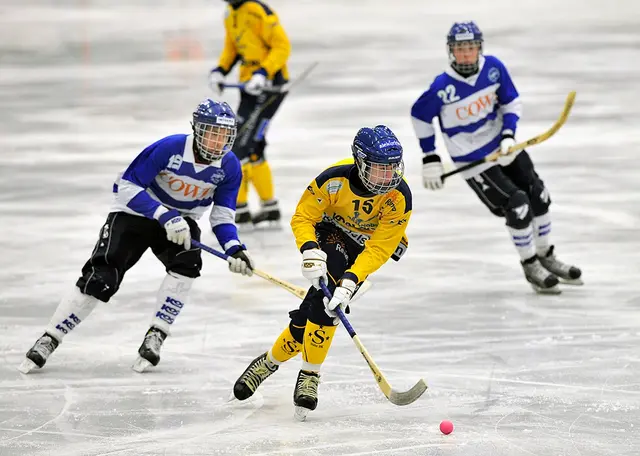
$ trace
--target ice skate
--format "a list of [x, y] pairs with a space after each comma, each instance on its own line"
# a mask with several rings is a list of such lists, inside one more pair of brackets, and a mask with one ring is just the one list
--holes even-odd
[[558, 286], [559, 281], [556, 276], [545, 269], [536, 255], [530, 259], [523, 261], [522, 265], [526, 279], [537, 293], [544, 294], [560, 294], [561, 290]]
[[253, 217], [253, 224], [256, 229], [278, 229], [282, 226], [280, 225], [281, 215], [277, 200], [267, 202], [263, 202], [260, 212]]
[[265, 352], [252, 361], [247, 368], [234, 384], [233, 393], [236, 399], [241, 400], [245, 400], [252, 396], [261, 384], [265, 380], [276, 371], [278, 370], [278, 365], [274, 364], [267, 359], [267, 353]]
[[545, 256], [539, 256], [539, 260], [543, 267], [559, 278], [562, 283], [573, 285], [583, 285], [583, 282], [581, 278], [581, 270], [575, 266], [569, 265], [562, 262], [557, 259], [554, 254], [554, 246], [551, 246]]
[[143, 342], [138, 350], [139, 356], [132, 367], [134, 371], [141, 373], [151, 366], [156, 366], [160, 360], [160, 350], [163, 343], [167, 336], [168, 335], [156, 327], [151, 327], [146, 334]]
[[252, 231], [254, 227], [254, 222], [248, 206], [247, 204], [239, 204], [236, 209], [235, 222], [238, 231], [244, 233]]
[[58, 346], [59, 344], [58, 340], [45, 332], [35, 343], [32, 347], [26, 354], [26, 358], [17, 369], [24, 374], [26, 374], [36, 368], [42, 368], [45, 364], [48, 358]]
[[309, 412], [316, 409], [318, 401], [318, 396], [319, 374], [314, 372], [310, 372], [301, 370], [298, 376], [294, 392], [294, 403], [295, 407], [294, 418], [299, 421], [305, 421]]

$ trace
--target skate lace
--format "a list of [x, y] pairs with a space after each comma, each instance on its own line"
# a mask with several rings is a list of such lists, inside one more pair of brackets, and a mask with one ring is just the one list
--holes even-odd
[[53, 341], [50, 336], [42, 336], [36, 343], [33, 348], [33, 350], [38, 352], [40, 355], [46, 359], [54, 350], [55, 348]]
[[317, 393], [319, 381], [319, 377], [317, 376], [301, 373], [300, 378], [297, 385], [297, 390], [298, 396], [305, 396], [317, 399]]
[[251, 391], [255, 391], [263, 381], [271, 375], [276, 369], [270, 369], [265, 358], [261, 358], [261, 359], [257, 361], [245, 375], [242, 381], [248, 386]]

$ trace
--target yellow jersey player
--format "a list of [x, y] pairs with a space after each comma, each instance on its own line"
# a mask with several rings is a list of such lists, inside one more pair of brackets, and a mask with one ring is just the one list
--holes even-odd
[[[270, 123], [287, 92], [264, 92], [267, 87], [280, 87], [288, 81], [289, 76], [286, 64], [290, 54], [291, 46], [286, 33], [273, 9], [260, 1], [254, 0], [225, 0], [228, 4], [224, 22], [226, 31], [224, 46], [219, 59], [219, 65], [211, 71], [209, 81], [212, 89], [218, 91], [225, 77], [237, 62], [241, 62], [239, 78], [244, 85], [237, 113], [239, 123], [238, 134], [233, 151], [241, 161], [243, 178], [237, 201], [236, 222], [240, 230], [249, 230], [255, 225], [269, 225], [280, 221], [280, 213], [277, 200], [275, 196], [271, 169], [265, 157], [266, 140], [265, 136]], [[261, 201], [261, 210], [252, 217], [248, 204], [249, 184], [252, 183]]]
[[[302, 274], [313, 283], [299, 308], [289, 313], [291, 321], [269, 350], [254, 359], [234, 385], [234, 396], [241, 401], [249, 398], [263, 381], [276, 371], [281, 364], [302, 352], [303, 361], [294, 390], [294, 403], [297, 409], [315, 410], [318, 399], [317, 392], [320, 368], [326, 357], [339, 322], [334, 311], [337, 306], [346, 306], [361, 283], [391, 258], [397, 261], [406, 250], [408, 244], [405, 233], [412, 209], [412, 197], [409, 187], [403, 178], [403, 152], [400, 142], [389, 128], [381, 125], [374, 128], [363, 128], [359, 130], [352, 145], [353, 159], [344, 160], [330, 167], [315, 178], [306, 189], [291, 220], [291, 224], [297, 245], [302, 254]], [[323, 279], [333, 294], [332, 300], [326, 299], [318, 284]]]

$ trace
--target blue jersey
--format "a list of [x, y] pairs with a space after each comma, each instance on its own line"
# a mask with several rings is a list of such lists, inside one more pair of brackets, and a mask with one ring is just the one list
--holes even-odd
[[113, 187], [115, 201], [112, 209], [157, 220], [171, 209], [175, 209], [183, 215], [198, 220], [213, 203], [210, 215], [210, 221], [213, 231], [222, 247], [226, 250], [240, 244], [235, 223], [236, 200], [242, 177], [241, 166], [236, 156], [232, 153], [228, 153], [220, 160], [207, 164], [196, 163], [193, 151], [193, 135], [178, 134], [163, 138], [144, 149], [117, 179]]
[[[414, 104], [411, 111], [413, 125], [424, 155], [435, 154], [435, 131], [432, 125], [433, 119], [437, 117], [447, 150], [454, 162], [459, 165], [482, 158], [498, 149], [502, 135], [508, 133], [515, 134], [521, 111], [521, 105], [518, 93], [506, 68], [500, 60], [493, 56], [480, 56], [479, 71], [470, 77], [464, 78], [450, 68], [436, 77], [430, 87]], [[474, 175], [495, 164], [491, 163], [475, 168], [469, 174]]]

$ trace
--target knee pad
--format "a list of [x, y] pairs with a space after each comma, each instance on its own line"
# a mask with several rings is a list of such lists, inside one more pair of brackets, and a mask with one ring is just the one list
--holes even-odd
[[529, 197], [531, 202], [531, 206], [534, 216], [538, 216], [543, 215], [547, 213], [551, 202], [550, 196], [548, 191], [544, 185], [543, 180], [538, 179], [529, 187]]
[[[202, 265], [201, 250], [192, 248], [192, 249], [181, 253], [175, 256], [175, 257], [167, 266], [167, 273], [171, 273], [191, 279], [199, 278]], [[193, 234], [193, 227], [192, 232]]]
[[106, 303], [117, 291], [119, 287], [118, 272], [115, 268], [103, 267], [97, 267], [91, 269], [83, 274], [77, 281], [76, 286], [86, 295], [92, 296], [101, 301]]
[[504, 209], [504, 215], [506, 219], [506, 225], [516, 229], [523, 229], [530, 225], [533, 219], [530, 206], [530, 202], [525, 192], [518, 190], [510, 197]]

